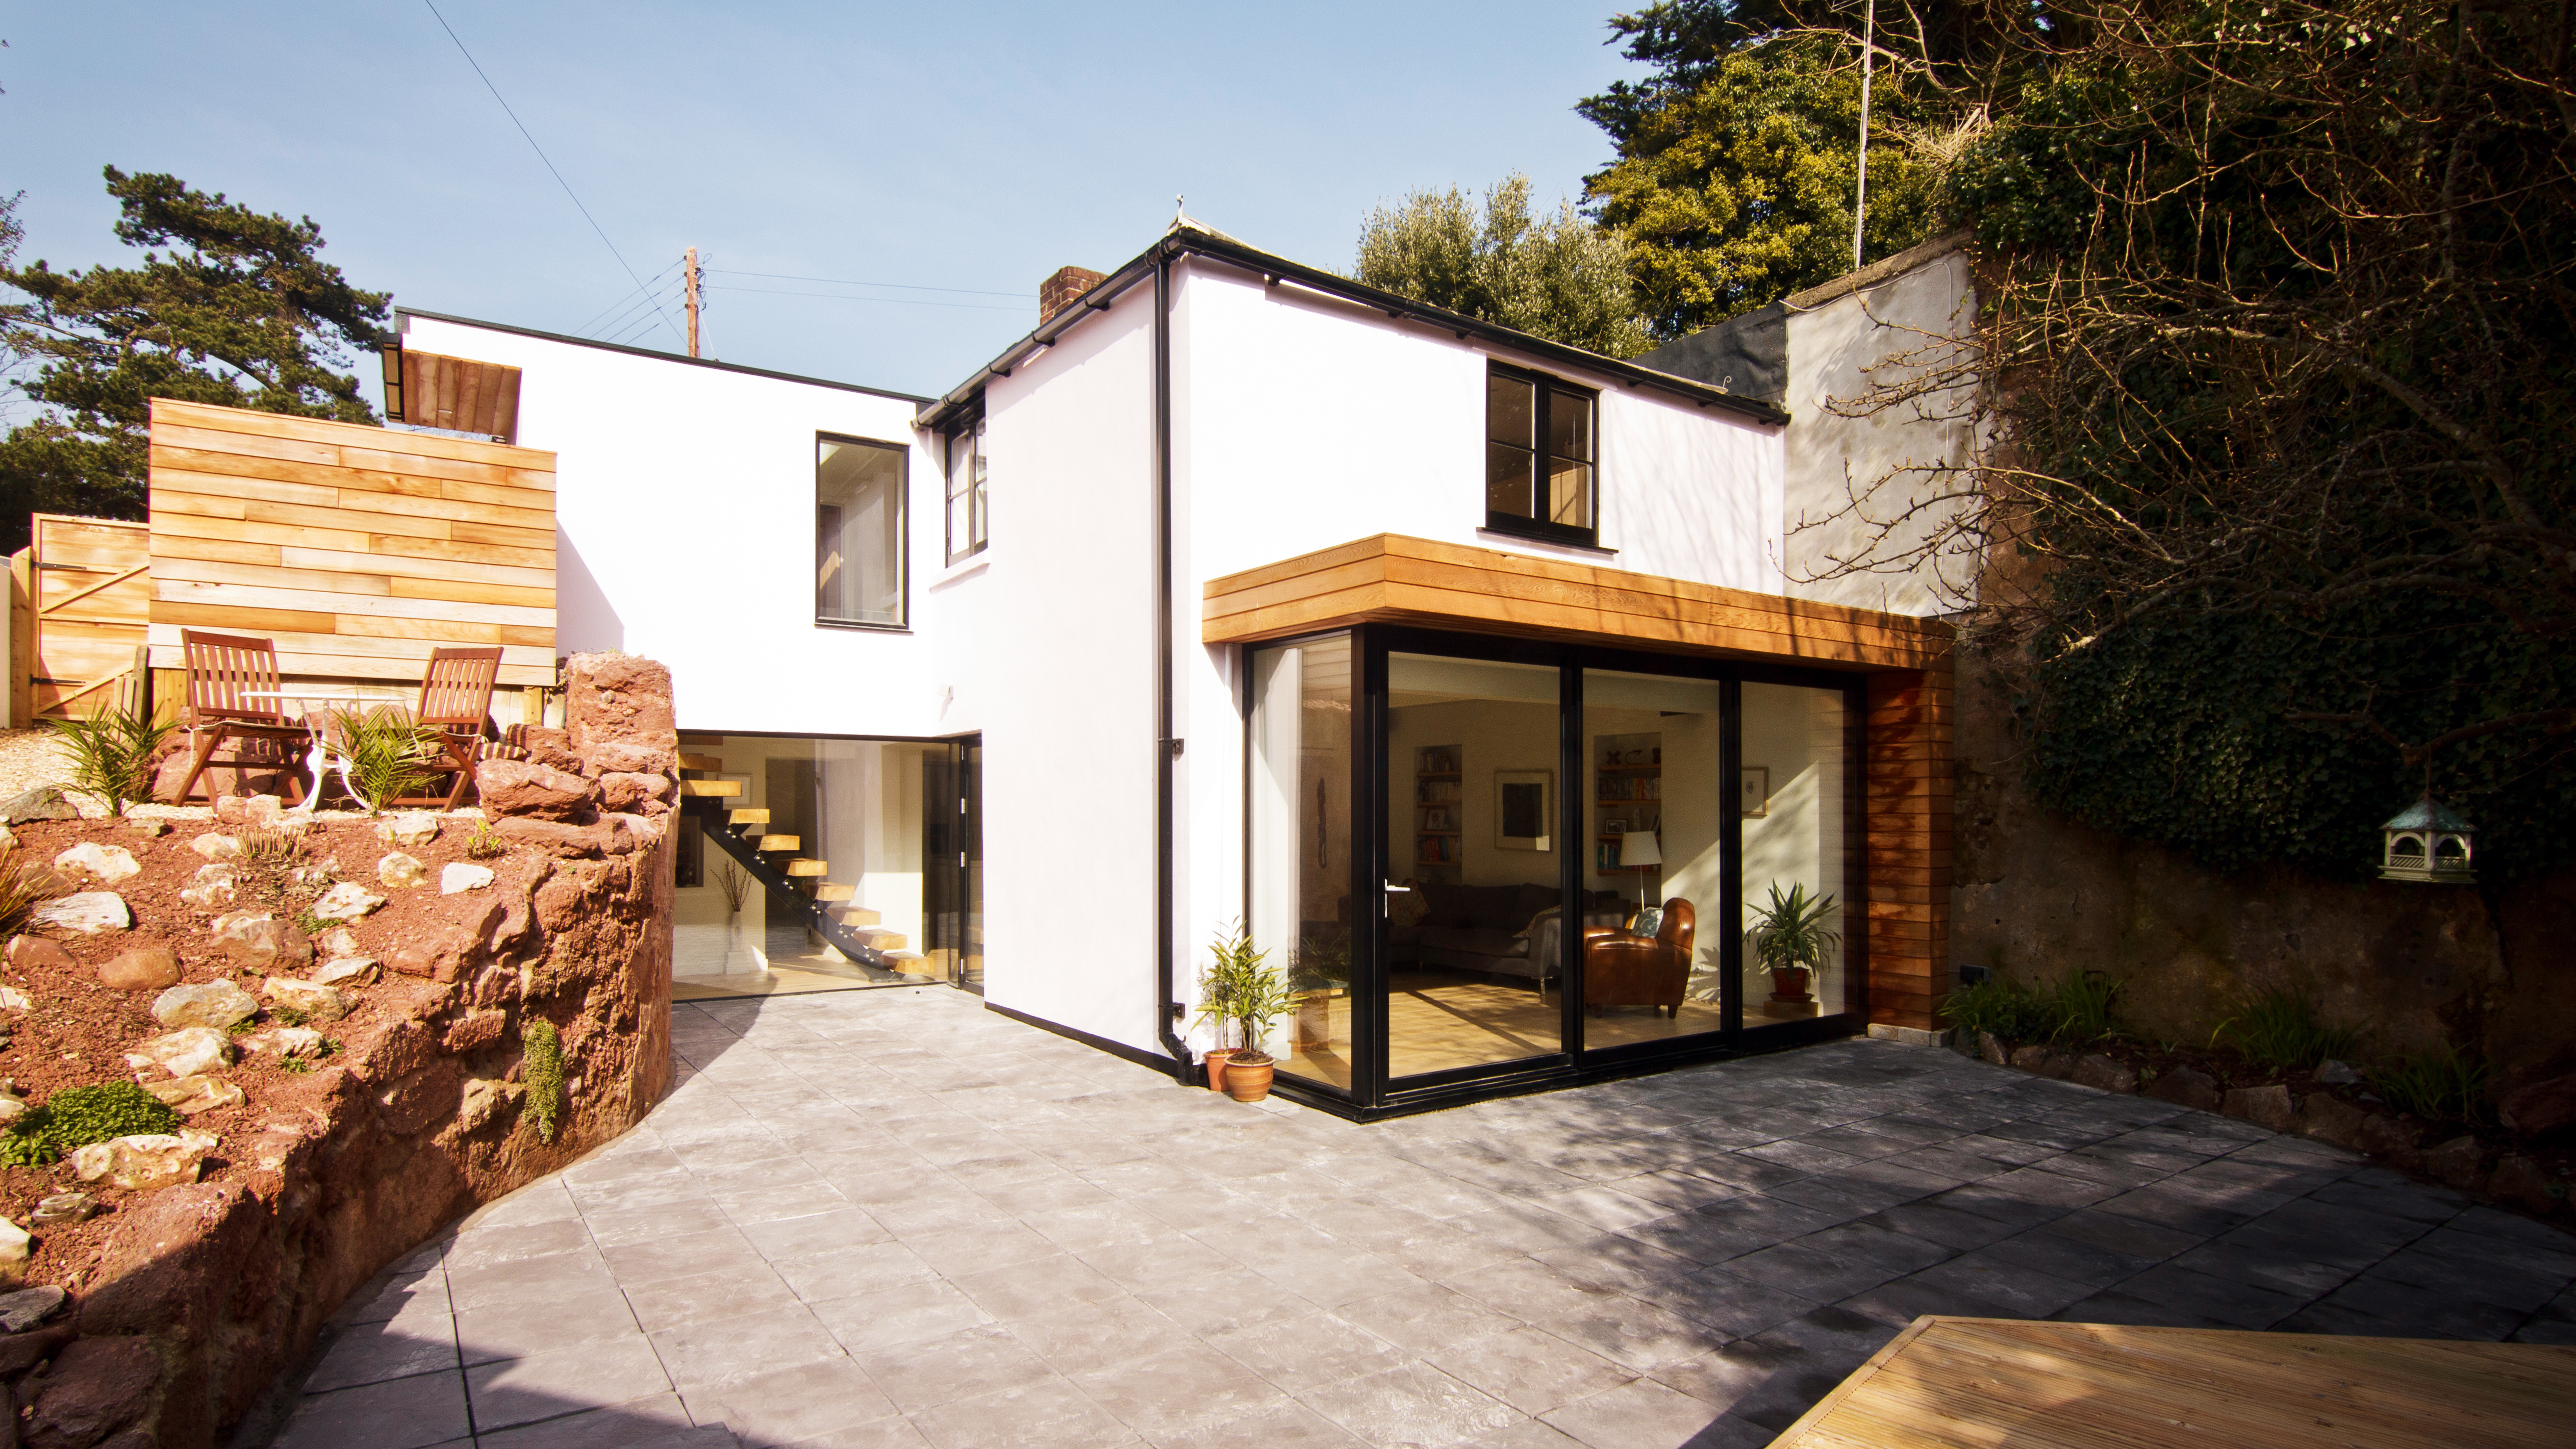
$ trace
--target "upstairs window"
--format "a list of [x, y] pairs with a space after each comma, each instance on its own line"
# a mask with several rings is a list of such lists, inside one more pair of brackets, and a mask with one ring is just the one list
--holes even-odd
[[891, 444], [817, 434], [816, 620], [825, 623], [901, 628], [906, 626], [905, 538], [908, 449]]
[[947, 435], [946, 490], [946, 561], [952, 565], [984, 550], [988, 543], [988, 510], [986, 484], [985, 421], [980, 417], [969, 423], [961, 423]]
[[1553, 541], [1590, 545], [1597, 541], [1596, 394], [1556, 379], [1493, 363], [1489, 369], [1487, 400], [1487, 528]]

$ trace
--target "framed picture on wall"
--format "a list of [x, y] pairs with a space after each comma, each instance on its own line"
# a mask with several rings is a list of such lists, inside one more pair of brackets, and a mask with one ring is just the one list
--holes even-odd
[[1759, 818], [1768, 816], [1769, 774], [1767, 767], [1748, 767], [1741, 768], [1740, 785], [1740, 813], [1747, 818]]
[[1545, 852], [1551, 849], [1551, 823], [1554, 819], [1553, 772], [1542, 770], [1496, 770], [1496, 844], [1498, 848]]

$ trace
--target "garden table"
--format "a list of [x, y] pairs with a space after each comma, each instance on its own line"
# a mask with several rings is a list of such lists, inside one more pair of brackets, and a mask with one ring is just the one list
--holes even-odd
[[330, 737], [328, 726], [331, 705], [408, 705], [417, 694], [417, 687], [334, 684], [309, 684], [240, 691], [240, 697], [296, 701], [305, 707], [300, 719], [313, 740], [305, 758], [312, 785], [303, 802], [294, 808], [308, 813], [317, 807], [325, 771], [336, 768], [348, 795], [362, 804], [368, 803], [349, 780], [347, 756]]

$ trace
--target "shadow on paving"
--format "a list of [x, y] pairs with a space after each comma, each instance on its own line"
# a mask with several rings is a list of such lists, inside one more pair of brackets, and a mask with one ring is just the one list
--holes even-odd
[[635, 1133], [463, 1220], [357, 1297], [298, 1393], [277, 1444], [620, 1446], [1224, 1445], [1303, 1446], [1753, 1446], [1766, 1444], [1918, 1313], [2396, 1336], [2576, 1343], [2576, 1238], [2394, 1176], [2345, 1151], [2204, 1113], [1999, 1070], [1941, 1050], [1864, 1039], [1356, 1127], [1280, 1100], [1249, 1108], [980, 1009], [975, 998], [935, 988], [681, 1005], [675, 1013], [676, 1086]]

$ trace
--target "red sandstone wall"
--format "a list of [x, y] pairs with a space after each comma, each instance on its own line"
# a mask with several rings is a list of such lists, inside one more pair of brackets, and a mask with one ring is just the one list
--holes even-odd
[[[494, 825], [512, 841], [491, 907], [473, 929], [459, 927], [417, 963], [426, 978], [389, 977], [385, 988], [403, 1007], [392, 1024], [313, 1077], [327, 1108], [303, 1110], [219, 1151], [256, 1167], [246, 1178], [163, 1189], [123, 1211], [96, 1270], [51, 1325], [0, 1338], [0, 1378], [15, 1379], [28, 1416], [0, 1433], [0, 1449], [207, 1449], [311, 1348], [321, 1324], [351, 1292], [458, 1214], [563, 1166], [632, 1126], [669, 1087], [672, 859], [663, 839], [676, 779], [670, 681], [661, 665], [624, 655], [579, 655], [569, 663], [567, 727], [540, 742], [551, 764], [492, 771]], [[570, 1093], [556, 1141], [542, 1144], [517, 1111], [521, 1030], [538, 1017], [560, 1030]], [[533, 769], [564, 775], [526, 790]], [[534, 803], [543, 814], [501, 813]]]

